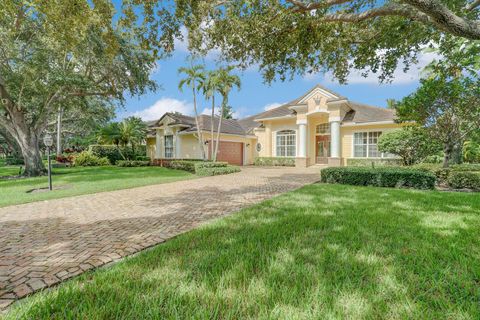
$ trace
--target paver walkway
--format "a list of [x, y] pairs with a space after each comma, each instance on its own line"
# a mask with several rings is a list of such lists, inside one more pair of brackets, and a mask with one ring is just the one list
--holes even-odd
[[246, 167], [239, 173], [228, 175], [196, 179], [130, 189], [86, 195], [0, 208], [0, 309], [5, 308], [14, 301], [40, 289], [53, 285], [93, 268], [100, 266], [159, 243], [195, 227], [207, 220], [228, 214], [281, 193], [315, 182], [319, 179], [319, 168], [298, 169], [294, 168], [262, 168]]

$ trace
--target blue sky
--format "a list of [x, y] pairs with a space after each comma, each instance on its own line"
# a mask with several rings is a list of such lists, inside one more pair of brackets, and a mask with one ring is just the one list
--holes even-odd
[[[270, 108], [292, 100], [300, 96], [318, 83], [349, 98], [353, 101], [384, 107], [386, 106], [386, 98], [400, 99], [414, 91], [418, 85], [419, 69], [424, 66], [434, 58], [433, 54], [426, 53], [419, 56], [419, 64], [404, 74], [400, 67], [396, 72], [394, 81], [389, 84], [379, 84], [376, 75], [372, 74], [366, 78], [361, 77], [359, 72], [352, 72], [347, 85], [340, 85], [327, 75], [320, 75], [297, 76], [291, 81], [277, 81], [270, 84], [265, 84], [259, 72], [254, 68], [238, 73], [242, 82], [242, 87], [240, 91], [234, 90], [230, 97], [230, 103], [235, 112], [235, 117], [240, 118], [258, 113]], [[132, 115], [139, 116], [146, 120], [158, 119], [162, 114], [168, 111], [177, 111], [187, 114], [193, 114], [192, 95], [190, 91], [186, 89], [183, 93], [178, 90], [178, 83], [181, 78], [177, 71], [180, 66], [188, 65], [186, 59], [188, 54], [185, 42], [176, 41], [176, 50], [172, 57], [158, 62], [158, 66], [151, 76], [162, 87], [156, 92], [151, 92], [139, 97], [129, 98], [124, 109], [118, 110], [117, 115], [119, 119]], [[212, 69], [216, 67], [217, 53], [213, 53], [205, 58], [206, 69]], [[199, 111], [209, 112], [210, 103], [200, 99], [199, 104]]]

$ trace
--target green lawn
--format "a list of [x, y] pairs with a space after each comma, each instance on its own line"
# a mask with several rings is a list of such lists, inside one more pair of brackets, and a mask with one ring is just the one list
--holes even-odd
[[[85, 194], [129, 188], [186, 179], [194, 177], [194, 175], [184, 171], [167, 169], [160, 167], [139, 167], [127, 168], [110, 166], [108, 167], [83, 167], [61, 168], [54, 168], [52, 178], [54, 187], [62, 187], [63, 189], [50, 191], [52, 192], [28, 193], [27, 191], [48, 186], [48, 181], [46, 176], [33, 178], [10, 180], [0, 180], [0, 207], [5, 206], [42, 200], [59, 198], [77, 195]], [[18, 174], [18, 167], [0, 167], [0, 176], [11, 175]]]
[[17, 305], [6, 315], [7, 319], [266, 319], [480, 319], [480, 194], [450, 193], [317, 184], [283, 195], [206, 225], [110, 267], [91, 272], [49, 291], [34, 295]]

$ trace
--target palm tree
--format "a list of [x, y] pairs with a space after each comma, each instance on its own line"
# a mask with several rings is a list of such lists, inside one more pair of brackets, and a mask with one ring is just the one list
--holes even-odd
[[213, 143], [214, 139], [214, 130], [215, 108], [215, 94], [220, 90], [219, 83], [219, 73], [217, 69], [213, 71], [209, 71], [207, 75], [206, 80], [203, 84], [203, 92], [208, 101], [210, 98], [212, 102], [211, 113], [211, 146], [210, 150], [211, 154], [210, 155], [211, 159], [214, 159], [214, 147]]
[[106, 144], [112, 144], [116, 146], [123, 159], [126, 159], [120, 148], [120, 146], [125, 147], [130, 145], [132, 149], [132, 155], [135, 156], [135, 146], [143, 142], [147, 133], [147, 126], [139, 117], [129, 117], [120, 122], [113, 122], [102, 128], [97, 132], [97, 139], [99, 143]]
[[131, 145], [132, 149], [132, 154], [135, 155], [135, 145], [141, 144], [144, 141], [148, 131], [147, 126], [140, 118], [136, 117], [127, 117], [119, 124], [120, 140], [123, 146]]
[[120, 131], [119, 124], [115, 122], [112, 122], [105, 126], [100, 128], [97, 133], [97, 139], [100, 144], [112, 144], [118, 146], [120, 143], [121, 139], [121, 135]]
[[178, 68], [178, 73], [182, 73], [185, 74], [185, 78], [180, 81], [178, 86], [180, 91], [183, 91], [183, 87], [186, 86], [192, 89], [194, 104], [195, 121], [196, 123], [199, 146], [202, 153], [202, 157], [205, 161], [205, 156], [204, 143], [199, 124], [197, 108], [196, 99], [196, 95], [198, 90], [203, 87], [203, 84], [205, 80], [205, 73], [204, 66], [200, 65], [191, 65], [191, 68], [184, 67]]
[[222, 97], [222, 107], [219, 122], [215, 146], [215, 150], [214, 154], [213, 161], [216, 161], [218, 150], [221, 128], [222, 124], [222, 120], [225, 113], [225, 109], [228, 104], [228, 96], [235, 85], [239, 90], [241, 86], [241, 82], [239, 77], [230, 73], [235, 67], [230, 66], [225, 68], [220, 68], [218, 71], [218, 78], [219, 90], [218, 90]]

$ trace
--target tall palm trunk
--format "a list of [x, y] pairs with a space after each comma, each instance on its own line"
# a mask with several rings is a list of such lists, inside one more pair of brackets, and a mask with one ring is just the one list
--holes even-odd
[[58, 155], [62, 154], [63, 150], [62, 145], [62, 123], [63, 113], [64, 111], [62, 106], [59, 106], [57, 117], [57, 141], [56, 146], [57, 152], [56, 150], [57, 155]]
[[211, 141], [210, 159], [214, 160], [214, 118], [215, 100], [215, 95], [212, 95], [212, 102], [211, 121], [211, 132], [210, 143]]
[[198, 115], [196, 103], [196, 94], [195, 85], [192, 90], [193, 92], [194, 105], [195, 119], [197, 129], [197, 133], [198, 137], [199, 147], [201, 151], [203, 161], [204, 160], [206, 160], [203, 137], [199, 126]]
[[225, 107], [225, 97], [222, 103], [221, 113], [220, 115], [219, 122], [216, 139], [214, 156], [213, 161], [216, 162], [220, 140], [220, 136], [222, 125], [223, 116]]

